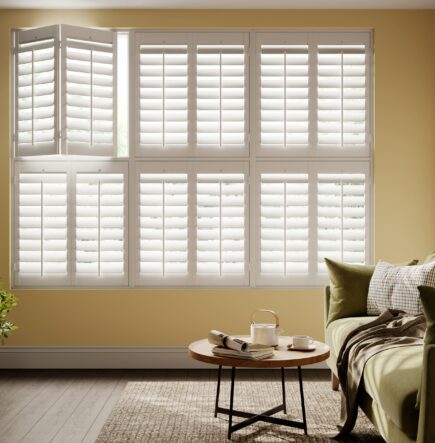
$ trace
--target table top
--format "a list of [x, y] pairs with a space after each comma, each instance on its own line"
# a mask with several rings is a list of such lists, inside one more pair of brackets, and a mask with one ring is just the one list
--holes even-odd
[[[282, 335], [279, 339], [279, 346], [275, 351], [273, 357], [261, 360], [250, 360], [227, 357], [214, 356], [211, 349], [215, 346], [209, 343], [207, 339], [196, 341], [189, 345], [188, 352], [191, 357], [202, 362], [225, 366], [236, 367], [265, 368], [292, 367], [307, 365], [323, 361], [329, 357], [329, 348], [324, 342], [314, 341], [316, 348], [314, 351], [298, 351], [288, 350], [287, 346], [292, 343], [292, 337]], [[242, 338], [250, 338], [247, 336], [236, 336]]]

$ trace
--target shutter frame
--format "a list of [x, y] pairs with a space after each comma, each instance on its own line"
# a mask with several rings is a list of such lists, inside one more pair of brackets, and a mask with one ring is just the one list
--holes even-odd
[[[243, 205], [244, 209], [243, 213], [244, 225], [243, 242], [244, 240], [244, 270], [242, 274], [231, 275], [231, 273], [224, 273], [221, 277], [210, 274], [195, 273], [196, 286], [236, 286], [238, 287], [249, 286], [250, 281], [249, 258], [250, 254], [249, 249], [249, 215], [250, 211], [249, 182], [249, 165], [245, 162], [232, 162], [218, 161], [220, 162], [206, 163], [195, 162], [195, 173], [193, 178], [196, 198], [198, 197], [197, 182], [198, 184], [198, 174], [214, 174], [212, 175], [222, 174], [223, 176], [232, 174], [243, 175], [244, 201]], [[199, 227], [198, 214], [196, 214], [195, 222], [193, 223], [196, 228], [196, 240], [194, 244], [195, 251], [198, 252], [198, 231]], [[225, 260], [221, 257], [221, 266], [225, 264]], [[231, 183], [231, 179], [221, 181]], [[196, 203], [195, 213], [197, 211], [198, 203]], [[220, 248], [222, 248], [222, 237], [220, 243]], [[220, 216], [222, 219], [222, 212]]]
[[[44, 27], [22, 30], [16, 30], [14, 44], [14, 120], [14, 148], [16, 157], [26, 156], [53, 155], [59, 153], [59, 130], [58, 107], [59, 85], [58, 86], [59, 70], [59, 25], [53, 25]], [[53, 47], [53, 95], [54, 99], [53, 106], [53, 140], [42, 145], [38, 146], [33, 143], [24, 143], [31, 146], [20, 146], [19, 113], [19, 53], [26, 51], [20, 45], [27, 45], [28, 50], [38, 49], [38, 43], [34, 47], [31, 43], [47, 41], [45, 48]], [[32, 98], [32, 104], [30, 108], [32, 111], [32, 122], [34, 119], [34, 111], [35, 107]], [[34, 85], [34, 71], [32, 67], [32, 83]], [[32, 133], [35, 131], [32, 124]], [[52, 39], [52, 43], [48, 42]]]
[[[129, 193], [128, 170], [128, 161], [106, 162], [75, 162], [72, 166], [71, 170], [73, 187], [73, 194], [71, 214], [71, 227], [74, 243], [72, 246], [72, 258], [71, 262], [73, 277], [72, 282], [73, 286], [90, 287], [106, 287], [111, 286], [122, 287], [128, 286], [128, 257], [129, 259], [128, 244], [128, 197]], [[77, 224], [78, 210], [78, 199], [77, 186], [80, 182], [80, 174], [93, 176], [89, 179], [95, 182], [99, 181], [103, 186], [111, 182], [104, 179], [106, 175], [122, 175], [123, 190], [122, 197], [123, 204], [122, 215], [123, 213], [122, 232], [123, 250], [122, 273], [116, 272], [105, 272], [101, 270], [99, 276], [94, 273], [83, 273], [77, 271], [78, 253], [80, 251], [77, 246], [77, 242], [80, 237], [77, 233], [79, 228]], [[102, 200], [103, 195], [101, 193], [99, 204], [98, 217], [101, 219], [108, 216], [100, 213], [103, 206]], [[103, 228], [100, 221], [98, 239], [98, 248], [101, 251], [101, 242], [105, 239], [100, 237]], [[104, 263], [105, 261], [101, 259], [101, 252], [100, 253], [99, 263]]]
[[[14, 171], [15, 176], [14, 215], [14, 246], [13, 250], [14, 254], [13, 267], [14, 285], [18, 287], [56, 287], [69, 286], [71, 282], [71, 276], [69, 263], [70, 237], [70, 223], [68, 199], [69, 179], [69, 167], [66, 163], [60, 162], [43, 162], [37, 161], [28, 162], [16, 161]], [[20, 216], [20, 197], [21, 193], [20, 186], [20, 178], [21, 174], [31, 175], [40, 176], [53, 174], [58, 175], [64, 175], [64, 180], [55, 182], [65, 184], [66, 191], [64, 195], [65, 201], [66, 220], [64, 225], [65, 235], [61, 237], [67, 244], [66, 248], [67, 252], [65, 260], [65, 267], [66, 271], [64, 274], [52, 272], [45, 275], [35, 275], [38, 273], [20, 272], [20, 227], [21, 223]], [[39, 250], [42, 258], [41, 248], [37, 249], [30, 249], [38, 252]], [[34, 183], [31, 179], [29, 183]], [[41, 205], [41, 215], [43, 210]], [[41, 240], [43, 234], [41, 230]], [[31, 201], [34, 202], [34, 197]]]
[[[61, 59], [61, 72], [62, 76], [61, 89], [61, 124], [62, 128], [61, 147], [62, 154], [71, 155], [80, 155], [97, 156], [116, 157], [117, 147], [117, 40], [115, 31], [66, 25], [60, 25], [62, 54]], [[111, 119], [108, 119], [111, 130], [111, 141], [106, 143], [90, 143], [78, 141], [71, 143], [68, 142], [68, 109], [67, 94], [69, 85], [68, 82], [68, 69], [67, 64], [68, 54], [68, 50], [73, 48], [94, 51], [103, 52], [111, 55], [111, 76], [111, 86], [105, 86], [111, 88], [111, 92], [112, 104], [110, 108], [112, 114]], [[89, 111], [91, 114], [89, 121], [90, 128], [84, 131], [89, 133], [92, 142], [94, 132], [105, 132], [94, 130], [93, 124], [97, 119], [93, 118], [93, 110], [97, 109], [92, 102], [94, 82], [93, 80], [89, 83], [91, 91]], [[93, 73], [93, 65], [94, 61], [91, 54], [90, 68]], [[96, 83], [95, 87], [100, 87]]]

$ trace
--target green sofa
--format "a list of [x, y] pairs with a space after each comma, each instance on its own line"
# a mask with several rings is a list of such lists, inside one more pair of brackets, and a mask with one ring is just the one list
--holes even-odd
[[[421, 443], [435, 443], [435, 345], [429, 346], [410, 346], [390, 349], [379, 353], [368, 360], [364, 370], [364, 391], [359, 405], [388, 443], [416, 442]], [[331, 322], [326, 329], [326, 341], [330, 348], [330, 356], [327, 363], [332, 372], [332, 381], [333, 389], [338, 389], [337, 371], [336, 364], [339, 351], [348, 333], [359, 326], [369, 322], [376, 317], [366, 316], [341, 318]], [[330, 295], [330, 290], [328, 285], [325, 290], [326, 316], [328, 316]], [[416, 408], [417, 393], [421, 384], [421, 400], [420, 409]]]

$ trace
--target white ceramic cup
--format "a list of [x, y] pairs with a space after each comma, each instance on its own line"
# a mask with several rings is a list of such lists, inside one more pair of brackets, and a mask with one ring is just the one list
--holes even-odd
[[276, 324], [254, 323], [251, 326], [251, 339], [253, 344], [257, 344], [269, 346], [278, 346], [278, 336], [282, 333], [282, 329], [278, 328]]
[[314, 342], [311, 338], [310, 336], [302, 335], [295, 335], [297, 336], [293, 336], [293, 346], [294, 348], [303, 349], [308, 349], [310, 345], [312, 345]]

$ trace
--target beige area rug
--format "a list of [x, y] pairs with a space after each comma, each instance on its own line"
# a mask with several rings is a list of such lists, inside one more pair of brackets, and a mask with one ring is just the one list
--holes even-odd
[[[214, 419], [214, 405], [216, 390], [216, 381], [172, 381], [161, 381], [130, 382], [102, 428], [97, 443], [158, 442], [196, 443], [227, 442], [228, 416], [220, 414]], [[308, 443], [321, 442], [335, 442], [327, 437], [336, 430], [335, 424], [339, 418], [340, 404], [340, 394], [331, 390], [330, 383], [326, 381], [305, 381], [304, 386], [309, 436], [304, 436], [302, 430], [260, 422], [233, 433], [232, 440], [236, 442], [304, 442]], [[235, 409], [253, 412], [261, 412], [281, 403], [281, 385], [279, 381], [235, 381]], [[354, 433], [343, 442], [383, 442], [367, 418], [361, 412]], [[296, 380], [286, 382], [287, 404], [287, 418], [299, 420], [301, 415], [299, 388]], [[229, 382], [225, 379], [221, 384], [220, 407], [229, 407]], [[281, 411], [276, 417], [285, 417]], [[242, 419], [235, 417], [233, 423]]]

